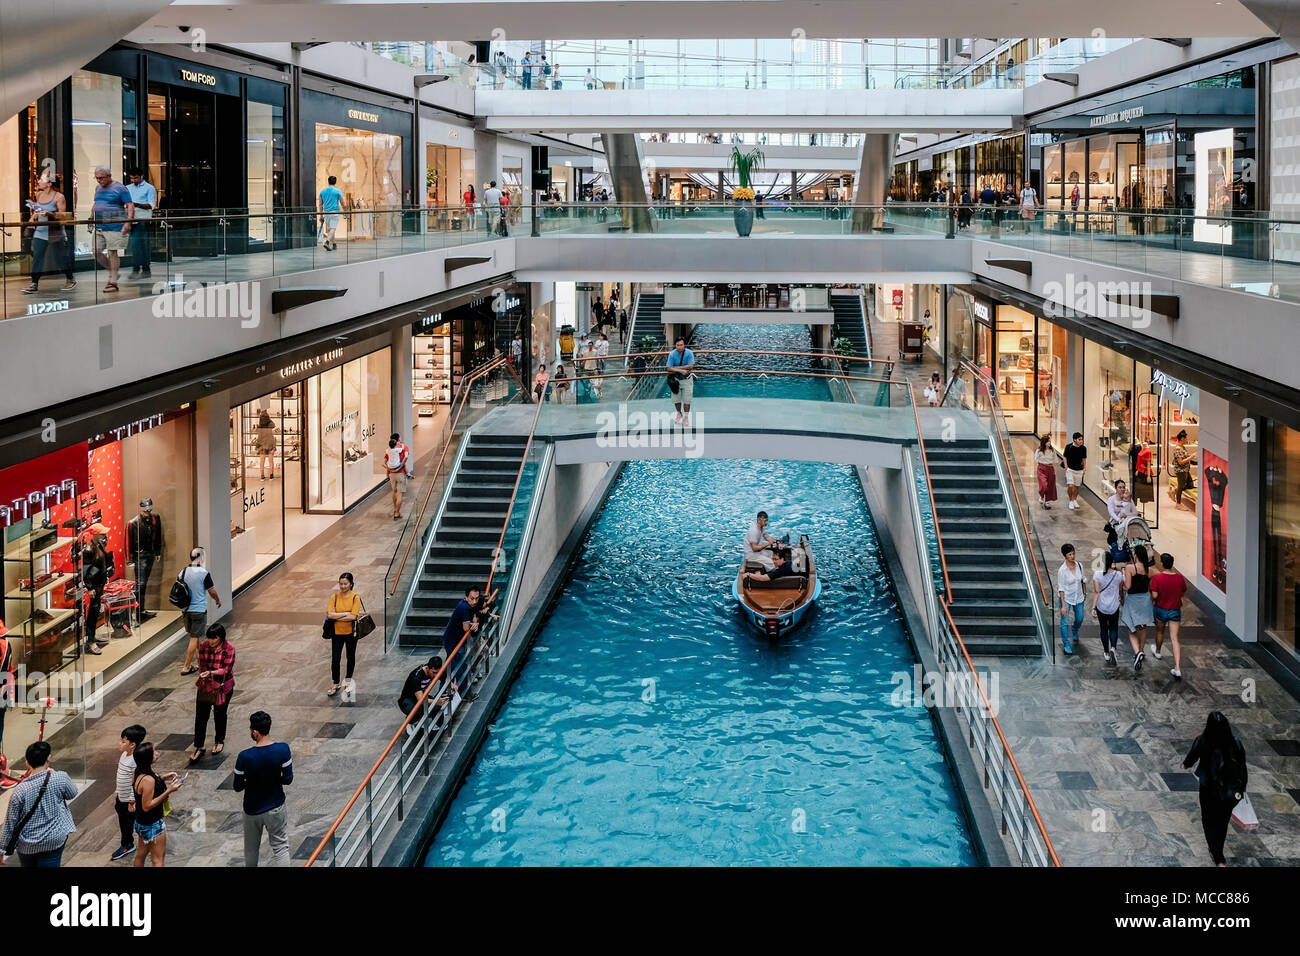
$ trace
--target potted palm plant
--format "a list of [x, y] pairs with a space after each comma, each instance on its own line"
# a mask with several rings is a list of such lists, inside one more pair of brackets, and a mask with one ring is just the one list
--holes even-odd
[[765, 155], [756, 147], [743, 153], [738, 147], [733, 146], [731, 157], [731, 168], [737, 179], [738, 185], [732, 192], [736, 207], [733, 214], [738, 236], [747, 237], [751, 234], [755, 215], [753, 205], [755, 192], [751, 185], [751, 174], [761, 168], [765, 162]]

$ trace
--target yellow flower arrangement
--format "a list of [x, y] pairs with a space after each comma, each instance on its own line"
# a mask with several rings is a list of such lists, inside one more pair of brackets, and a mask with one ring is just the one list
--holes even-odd
[[733, 195], [733, 199], [738, 200], [751, 200], [755, 199], [755, 192], [753, 188], [742, 186], [734, 188]]

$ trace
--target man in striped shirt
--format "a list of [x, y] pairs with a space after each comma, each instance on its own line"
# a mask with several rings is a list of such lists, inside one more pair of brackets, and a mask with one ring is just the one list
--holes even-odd
[[16, 848], [22, 867], [59, 867], [67, 839], [76, 829], [66, 803], [78, 795], [78, 789], [66, 772], [54, 770], [49, 764], [51, 751], [50, 743], [39, 741], [28, 746], [25, 755], [29, 770], [26, 778], [10, 790], [10, 800], [0, 836], [0, 865]]

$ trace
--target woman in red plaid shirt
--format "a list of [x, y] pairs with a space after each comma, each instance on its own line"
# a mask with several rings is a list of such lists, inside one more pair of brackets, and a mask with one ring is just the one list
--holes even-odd
[[204, 745], [209, 715], [215, 714], [213, 755], [220, 754], [224, 748], [228, 707], [235, 685], [234, 679], [235, 649], [227, 639], [224, 626], [218, 623], [208, 626], [205, 639], [198, 650], [198, 669], [194, 746], [195, 752], [188, 761], [192, 765], [202, 758], [205, 752]]

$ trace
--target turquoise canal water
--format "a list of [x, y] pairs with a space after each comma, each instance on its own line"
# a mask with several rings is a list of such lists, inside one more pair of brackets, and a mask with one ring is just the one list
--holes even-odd
[[[776, 461], [640, 461], [628, 465], [585, 542], [580, 558], [427, 855], [429, 865], [974, 865], [976, 856], [932, 722], [924, 708], [891, 704], [914, 664], [865, 502], [852, 468]], [[772, 645], [741, 620], [730, 595], [745, 530], [759, 507], [769, 511], [774, 533], [810, 534], [825, 589], [819, 606], [790, 638]]]

